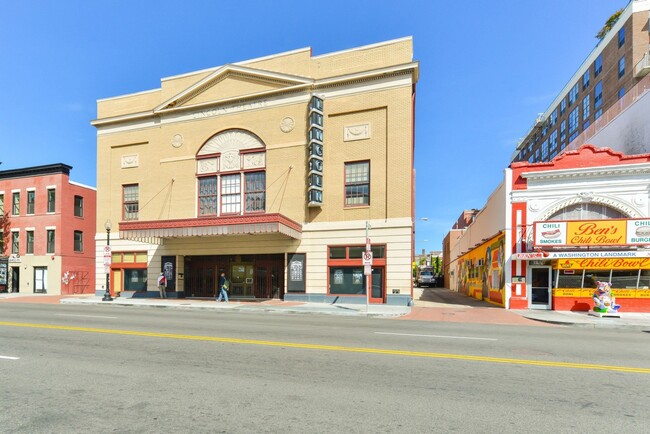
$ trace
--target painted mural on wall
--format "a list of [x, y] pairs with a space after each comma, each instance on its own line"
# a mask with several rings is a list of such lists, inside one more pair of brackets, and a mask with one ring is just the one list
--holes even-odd
[[472, 297], [485, 300], [503, 306], [504, 302], [505, 275], [504, 271], [505, 261], [505, 237], [501, 235], [491, 239], [459, 258], [456, 271], [458, 278], [458, 291]]

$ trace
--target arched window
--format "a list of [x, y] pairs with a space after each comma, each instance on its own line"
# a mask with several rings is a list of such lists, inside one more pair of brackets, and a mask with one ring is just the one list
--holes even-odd
[[589, 220], [612, 219], [625, 218], [629, 217], [621, 212], [604, 204], [587, 202], [570, 205], [554, 213], [548, 220]]
[[197, 154], [197, 171], [198, 193], [197, 204], [199, 216], [238, 215], [245, 213], [260, 213], [265, 211], [266, 176], [265, 171], [265, 147], [261, 140], [253, 134], [244, 130], [235, 129], [222, 132], [214, 136], [203, 145]]

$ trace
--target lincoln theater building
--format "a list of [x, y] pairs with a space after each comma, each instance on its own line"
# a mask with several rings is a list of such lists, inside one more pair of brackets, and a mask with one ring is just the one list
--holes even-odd
[[[113, 296], [142, 296], [157, 294], [156, 278], [161, 271], [167, 276], [169, 297], [210, 297], [215, 294], [218, 277], [223, 271], [231, 281], [230, 296], [236, 299], [278, 299], [328, 302], [409, 304], [412, 298], [411, 270], [414, 222], [414, 107], [418, 65], [413, 59], [411, 37], [313, 57], [307, 48], [164, 78], [157, 89], [98, 100], [97, 107], [97, 177], [96, 291], [104, 294], [106, 281]], [[372, 252], [371, 266], [368, 262], [367, 250]]]
[[513, 163], [505, 172], [504, 180], [491, 196], [472, 224], [465, 230], [452, 253], [452, 264], [450, 274], [451, 288], [469, 295], [507, 308], [587, 311], [593, 307], [592, 297], [597, 281], [611, 282], [613, 294], [622, 312], [650, 312], [650, 154], [628, 156], [608, 149], [585, 145], [574, 151], [568, 151], [548, 162], [535, 163], [521, 162]]

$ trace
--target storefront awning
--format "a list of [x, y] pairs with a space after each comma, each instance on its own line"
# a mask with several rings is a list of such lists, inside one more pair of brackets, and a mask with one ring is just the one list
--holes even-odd
[[545, 251], [537, 252], [513, 253], [511, 257], [512, 260], [544, 260], [567, 259], [580, 259], [603, 258], [645, 258], [650, 257], [650, 250], [632, 250], [630, 251], [572, 251], [550, 252]]
[[203, 217], [189, 219], [119, 222], [120, 238], [130, 240], [157, 244], [161, 244], [165, 238], [198, 237], [207, 236], [244, 235], [271, 233], [279, 233], [295, 239], [301, 239], [302, 226], [296, 222], [280, 214], [274, 213], [248, 216]]

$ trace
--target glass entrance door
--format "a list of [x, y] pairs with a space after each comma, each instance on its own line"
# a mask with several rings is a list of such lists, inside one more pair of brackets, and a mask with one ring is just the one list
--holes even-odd
[[236, 264], [232, 264], [229, 278], [231, 282], [229, 294], [230, 297], [254, 297], [253, 289], [254, 275], [254, 269], [253, 264], [245, 263], [240, 263]]
[[531, 267], [531, 274], [529, 304], [529, 309], [551, 309], [551, 292], [552, 290], [551, 267]]
[[373, 267], [372, 270], [371, 281], [372, 279], [371, 287], [372, 285], [369, 302], [373, 303], [384, 303], [384, 267]]

